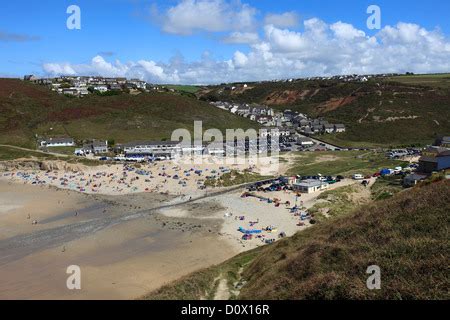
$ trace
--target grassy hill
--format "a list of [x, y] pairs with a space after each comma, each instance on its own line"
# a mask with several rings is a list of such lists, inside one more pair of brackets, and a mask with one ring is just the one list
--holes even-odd
[[373, 79], [366, 83], [352, 82], [346, 83], [333, 80], [313, 81], [300, 80], [292, 82], [279, 82], [249, 83], [247, 88], [242, 88], [233, 91], [225, 90], [225, 86], [215, 86], [204, 89], [196, 94], [202, 99], [210, 99], [240, 102], [265, 104], [280, 110], [289, 109], [305, 113], [314, 117], [323, 117], [333, 123], [344, 123], [347, 127], [347, 132], [335, 135], [324, 135], [322, 139], [345, 146], [368, 145], [392, 146], [431, 143], [437, 135], [450, 134], [450, 91], [448, 75], [429, 76], [412, 76], [378, 79]]
[[117, 143], [135, 140], [158, 139], [170, 139], [173, 130], [180, 128], [185, 128], [192, 131], [194, 120], [203, 120], [203, 129], [217, 128], [223, 131], [228, 128], [256, 128], [255, 123], [248, 120], [210, 106], [206, 102], [200, 101], [193, 97], [176, 93], [143, 93], [135, 96], [126, 94], [107, 96], [90, 95], [81, 99], [68, 97], [59, 95], [41, 86], [12, 79], [0, 79], [0, 144], [9, 144], [30, 147], [35, 147], [35, 134], [52, 136], [61, 135], [68, 135], [77, 139], [112, 139]]
[[[445, 180], [426, 183], [405, 192], [399, 192], [390, 199], [373, 202], [349, 213], [325, 220], [291, 237], [263, 247], [241, 254], [222, 264], [191, 274], [144, 297], [148, 299], [189, 299], [212, 298], [216, 289], [218, 276], [226, 277], [234, 298], [245, 299], [450, 299], [448, 288], [450, 277], [448, 266], [448, 253], [449, 243], [448, 232], [450, 205], [450, 182]], [[368, 290], [366, 286], [367, 275], [366, 270], [369, 265], [378, 265], [381, 269], [381, 290]]]

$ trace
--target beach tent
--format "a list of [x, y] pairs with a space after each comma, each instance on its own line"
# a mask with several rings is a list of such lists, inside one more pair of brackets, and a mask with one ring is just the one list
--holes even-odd
[[238, 231], [245, 234], [258, 234], [262, 232], [262, 230], [247, 230], [241, 227], [240, 228], [239, 226]]

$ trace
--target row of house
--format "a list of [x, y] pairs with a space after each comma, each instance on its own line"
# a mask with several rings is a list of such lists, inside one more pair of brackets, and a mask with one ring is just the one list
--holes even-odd
[[242, 155], [247, 153], [251, 153], [255, 154], [263, 152], [276, 151], [280, 151], [278, 145], [271, 145], [270, 140], [258, 139], [242, 139], [244, 140], [227, 141], [219, 142], [186, 144], [174, 141], [139, 141], [131, 142], [121, 145], [117, 145], [115, 149], [116, 152], [124, 153], [126, 157], [168, 157], [172, 158], [177, 156], [188, 155], [212, 155], [216, 156], [235, 155]]
[[216, 107], [257, 122], [262, 126], [271, 127], [275, 127], [284, 132], [282, 136], [297, 132], [307, 135], [330, 133], [338, 133], [345, 132], [346, 128], [344, 124], [336, 124], [330, 123], [322, 118], [318, 119], [310, 118], [306, 115], [292, 110], [276, 111], [272, 108], [263, 105], [225, 102], [221, 101], [211, 102], [212, 105]]
[[26, 75], [23, 80], [33, 82], [37, 84], [44, 85], [61, 94], [81, 97], [96, 91], [103, 93], [110, 91], [141, 90], [147, 90], [151, 87], [145, 81], [138, 79], [129, 79], [121, 77], [108, 78], [95, 76], [64, 76], [53, 78], [38, 78], [33, 75]]
[[[107, 141], [97, 140], [92, 140], [86, 143], [80, 148], [75, 149], [75, 155], [101, 154], [106, 154], [109, 150]], [[75, 147], [76, 143], [74, 139], [69, 137], [51, 137], [47, 138], [39, 138], [39, 144], [41, 148], [64, 147]]]

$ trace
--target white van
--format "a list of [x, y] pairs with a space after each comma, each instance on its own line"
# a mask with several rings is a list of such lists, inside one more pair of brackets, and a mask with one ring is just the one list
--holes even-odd
[[364, 178], [365, 177], [361, 174], [353, 174], [352, 178], [355, 180], [363, 180]]

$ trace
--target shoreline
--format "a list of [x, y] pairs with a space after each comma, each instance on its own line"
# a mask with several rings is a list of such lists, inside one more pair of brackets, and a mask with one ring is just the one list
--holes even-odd
[[[0, 239], [0, 246], [3, 256], [0, 260], [2, 281], [0, 285], [0, 299], [133, 299], [196, 270], [220, 263], [234, 256], [236, 252], [212, 230], [218, 230], [222, 222], [216, 219], [205, 221], [193, 218], [181, 219], [168, 218], [161, 215], [154, 208], [166, 202], [170, 197], [157, 194], [141, 194], [130, 196], [93, 196], [67, 191], [59, 191], [53, 188], [17, 185], [0, 182], [0, 196], [2, 200], [15, 194], [17, 207], [0, 210], [0, 224], [3, 235]], [[82, 291], [69, 291], [65, 285], [67, 277], [66, 268], [70, 265], [79, 265], [82, 273]], [[31, 214], [40, 220], [36, 226], [25, 216], [32, 206], [39, 206], [53, 198], [60, 199], [50, 205], [60, 203], [60, 207], [48, 211], [44, 208]], [[77, 207], [78, 216], [73, 215], [73, 204], [84, 204], [85, 212]]]

